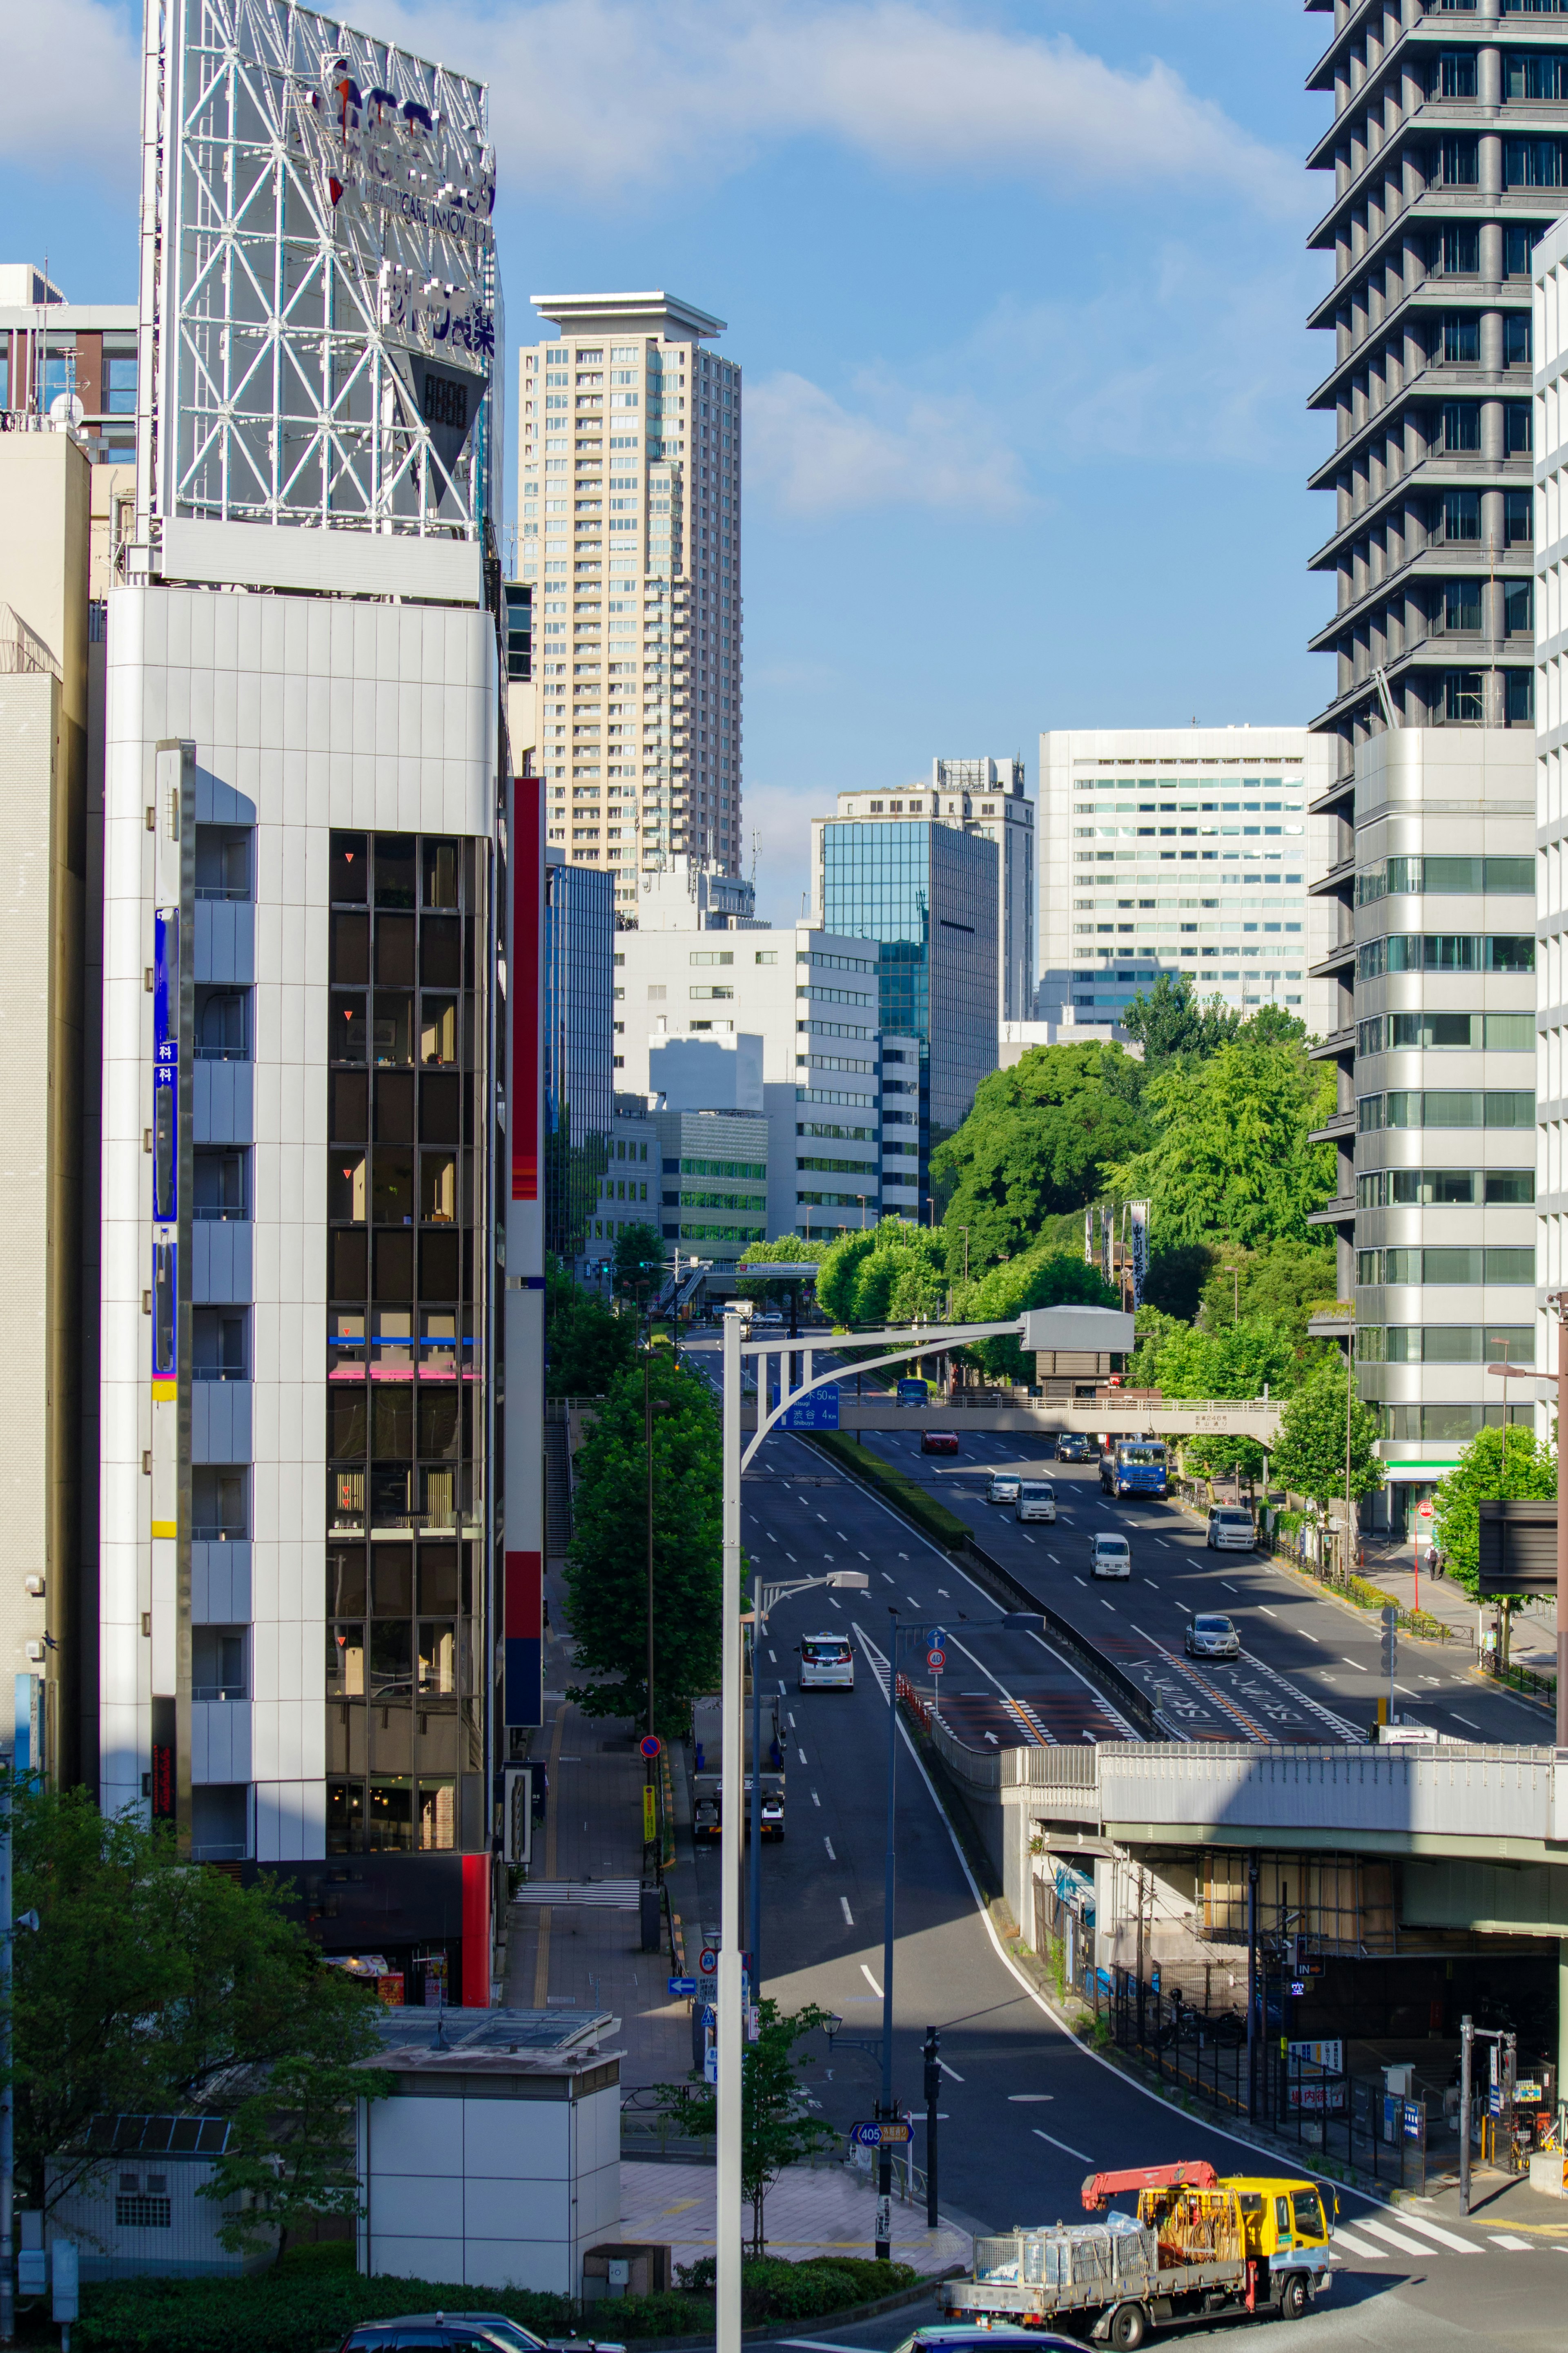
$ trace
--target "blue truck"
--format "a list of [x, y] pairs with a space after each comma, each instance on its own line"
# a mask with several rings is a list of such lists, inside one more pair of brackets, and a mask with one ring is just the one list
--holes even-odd
[[1121, 1494], [1149, 1494], [1163, 1498], [1167, 1493], [1167, 1451], [1163, 1442], [1143, 1439], [1119, 1440], [1100, 1457], [1100, 1474], [1103, 1493]]

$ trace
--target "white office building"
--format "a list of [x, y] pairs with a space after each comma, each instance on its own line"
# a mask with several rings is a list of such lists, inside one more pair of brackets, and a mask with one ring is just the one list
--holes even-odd
[[1336, 823], [1310, 805], [1333, 776], [1334, 747], [1303, 728], [1193, 728], [1149, 730], [1056, 730], [1040, 736], [1040, 978], [1037, 1018], [1067, 1028], [1118, 1021], [1132, 996], [1149, 991], [1161, 972], [1189, 976], [1200, 998], [1217, 997], [1244, 1015], [1272, 1002], [1304, 1018], [1310, 1034], [1327, 1034], [1337, 1017], [1337, 991], [1308, 971], [1336, 942], [1336, 910], [1308, 896], [1312, 882], [1332, 866], [1338, 853]]
[[[481, 85], [273, 0], [174, 0], [146, 122], [137, 533], [109, 603], [103, 967], [100, 1801], [176, 1821], [199, 1857], [288, 1862], [331, 1947], [374, 1947], [489, 2000], [490, 1596], [496, 1529], [489, 1408], [495, 1072], [489, 1066], [497, 892], [498, 615], [486, 607], [485, 538], [500, 493], [489, 377], [500, 336], [490, 214], [495, 177]], [[439, 209], [398, 203], [410, 178], [445, 187]], [[243, 185], [229, 171], [237, 141], [255, 155]]]
[[[1568, 698], [1563, 673], [1568, 660], [1568, 599], [1563, 591], [1568, 562], [1568, 413], [1563, 386], [1568, 378], [1568, 220], [1548, 230], [1533, 251], [1533, 307], [1536, 564], [1535, 798], [1537, 972], [1537, 1209], [1535, 1364], [1549, 1376], [1557, 1362], [1557, 1314], [1552, 1296], [1568, 1287], [1564, 1224], [1568, 1215], [1568, 1088], [1563, 1040], [1568, 1026]], [[1556, 1412], [1552, 1389], [1543, 1383], [1535, 1419], [1542, 1436], [1551, 1437]]]

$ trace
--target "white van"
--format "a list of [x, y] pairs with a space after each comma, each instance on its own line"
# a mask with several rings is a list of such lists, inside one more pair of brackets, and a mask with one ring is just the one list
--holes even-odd
[[1212, 1550], [1227, 1549], [1253, 1551], [1256, 1545], [1256, 1535], [1252, 1513], [1245, 1507], [1215, 1506], [1210, 1509], [1205, 1546]]
[[1091, 1539], [1091, 1576], [1096, 1578], [1131, 1578], [1130, 1548], [1126, 1537], [1117, 1534], [1097, 1533]]
[[804, 1636], [800, 1645], [799, 1689], [824, 1688], [852, 1690], [854, 1685], [853, 1651], [849, 1641], [844, 1635], [829, 1632]]
[[1057, 1507], [1054, 1485], [1048, 1481], [1025, 1479], [1019, 1481], [1015, 1509], [1016, 1519], [1018, 1523], [1040, 1521], [1054, 1525], [1057, 1517]]

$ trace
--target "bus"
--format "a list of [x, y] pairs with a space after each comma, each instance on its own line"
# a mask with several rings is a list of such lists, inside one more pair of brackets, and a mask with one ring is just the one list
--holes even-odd
[[1140, 1438], [1117, 1440], [1101, 1456], [1100, 1472], [1102, 1492], [1119, 1494], [1147, 1494], [1163, 1498], [1167, 1493], [1167, 1449], [1162, 1441]]

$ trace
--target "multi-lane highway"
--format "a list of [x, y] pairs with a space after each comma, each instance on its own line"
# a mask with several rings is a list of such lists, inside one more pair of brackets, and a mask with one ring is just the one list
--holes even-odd
[[[997, 1603], [804, 1439], [767, 1440], [744, 1483], [743, 1543], [768, 1577], [854, 1567], [871, 1578], [865, 1594], [810, 1593], [776, 1609], [759, 1663], [784, 1691], [789, 1818], [784, 1843], [764, 1851], [761, 1980], [787, 2010], [816, 2000], [843, 2018], [845, 2037], [876, 2035], [881, 2014], [887, 1660], [891, 1614], [944, 1625], [949, 1640], [942, 1715], [975, 1742], [1129, 1737], [1113, 1707], [1039, 1638], [987, 1628]], [[1026, 1530], [979, 1499], [985, 1470], [1038, 1460], [1020, 1446], [972, 1440], [959, 1426], [963, 1451], [956, 1464], [919, 1458], [914, 1432], [873, 1441], [931, 1482], [1016, 1575], [1134, 1672], [1190, 1737], [1341, 1738], [1371, 1724], [1378, 1687], [1375, 1641], [1350, 1613], [1261, 1560], [1206, 1554], [1200, 1530], [1171, 1505], [1102, 1503], [1095, 1470], [1041, 1464], [1060, 1483], [1063, 1519]], [[911, 1746], [903, 1740], [900, 1780], [895, 2016], [896, 2089], [919, 2110], [922, 2031], [941, 2026], [945, 2091], [941, 2159], [943, 2211], [989, 2228], [1074, 2215], [1085, 2171], [1194, 2155], [1232, 2171], [1258, 2165], [1239, 2141], [1159, 2104], [1075, 2041], [1005, 1958]], [[1305, 2326], [1321, 2338], [1426, 2348], [1447, 2330], [1510, 2344], [1537, 2335], [1556, 2306], [1556, 2252], [1568, 2239], [1516, 2220], [1510, 2192], [1509, 2220], [1456, 2221], [1444, 2207], [1394, 2212], [1347, 2194], [1335, 2289]], [[1476, 1687], [1457, 1662], [1411, 1645], [1398, 1674], [1404, 1703], [1469, 1737], [1539, 1738], [1534, 1715]], [[872, 2057], [839, 2044], [811, 2065], [812, 2094], [840, 2126], [869, 2114], [877, 2080]], [[798, 1691], [795, 1644], [824, 1627], [847, 1632], [857, 1650], [854, 1692]], [[1188, 1673], [1180, 1644], [1186, 1610], [1225, 1607], [1243, 1629], [1244, 1662]], [[1083, 1565], [1092, 1530], [1116, 1525], [1131, 1535], [1133, 1583], [1096, 1591]], [[845, 2336], [845, 2347], [889, 2348], [909, 2330], [906, 2315]], [[704, 1918], [718, 1917], [717, 1856], [703, 1855]], [[698, 1344], [693, 1363], [713, 1376], [718, 1357]]]

